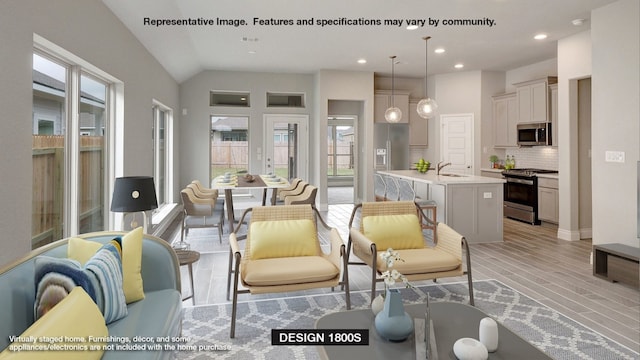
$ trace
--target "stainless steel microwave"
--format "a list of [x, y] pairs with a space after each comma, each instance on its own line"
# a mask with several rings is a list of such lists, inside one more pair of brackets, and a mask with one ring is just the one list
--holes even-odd
[[519, 146], [547, 146], [552, 145], [552, 127], [550, 122], [544, 122], [542, 123], [527, 123], [517, 124], [517, 142]]

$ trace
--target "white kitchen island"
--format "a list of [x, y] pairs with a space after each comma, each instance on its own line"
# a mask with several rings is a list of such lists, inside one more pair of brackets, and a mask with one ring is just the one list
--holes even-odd
[[503, 242], [503, 189], [504, 179], [469, 175], [436, 175], [436, 171], [430, 170], [423, 175], [415, 170], [394, 170], [392, 171], [378, 171], [378, 173], [405, 179], [414, 182], [416, 188], [423, 188], [421, 192], [417, 190], [418, 196], [428, 198], [437, 202], [437, 211], [438, 221], [446, 223], [465, 237], [471, 243]]

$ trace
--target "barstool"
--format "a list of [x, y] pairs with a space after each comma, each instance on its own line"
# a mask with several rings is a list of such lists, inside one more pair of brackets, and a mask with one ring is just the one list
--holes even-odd
[[383, 176], [386, 185], [386, 189], [385, 200], [388, 201], [396, 201], [400, 200], [400, 192], [398, 184], [396, 178], [392, 176], [386, 175]]
[[[422, 199], [416, 196], [415, 191], [411, 182], [402, 178], [398, 178], [396, 182], [399, 192], [399, 200], [404, 201], [414, 201], [421, 210], [420, 214], [421, 220], [420, 222], [423, 229], [432, 231], [432, 237], [435, 245], [437, 242], [437, 234], [436, 230], [437, 226], [437, 204], [434, 200]], [[422, 215], [427, 215], [425, 220]], [[427, 214], [423, 214], [426, 210]]]
[[386, 184], [383, 177], [379, 174], [377, 173], [375, 174], [374, 175], [374, 189], [375, 201], [385, 201], [386, 197]]

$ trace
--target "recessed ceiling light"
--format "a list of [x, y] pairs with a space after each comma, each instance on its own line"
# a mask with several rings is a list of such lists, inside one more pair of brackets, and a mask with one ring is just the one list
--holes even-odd
[[539, 34], [538, 34], [534, 36], [534, 39], [539, 40], [543, 40], [547, 38], [547, 35], [543, 33]]
[[464, 64], [460, 63], [456, 64], [453, 66], [457, 69], [460, 69], [464, 67]]
[[436, 48], [434, 51], [435, 53], [440, 54], [444, 53], [446, 50], [443, 48]]
[[360, 64], [366, 64], [367, 62], [367, 60], [363, 58], [359, 59], [356, 61]]
[[575, 26], [580, 26], [584, 24], [585, 20], [586, 19], [578, 18], [573, 20], [572, 19], [572, 24]]
[[410, 25], [405, 28], [408, 30], [414, 30], [418, 29], [418, 26], [416, 25]]

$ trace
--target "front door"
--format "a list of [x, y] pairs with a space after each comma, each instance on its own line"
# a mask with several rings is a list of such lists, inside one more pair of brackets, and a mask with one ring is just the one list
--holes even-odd
[[455, 173], [473, 175], [473, 114], [453, 114], [451, 115], [441, 115], [440, 119], [441, 123], [441, 160], [445, 162], [452, 163], [442, 171]]
[[272, 173], [290, 180], [294, 178], [308, 179], [308, 115], [287, 115], [265, 114], [264, 119], [265, 149], [262, 157], [264, 173]]

